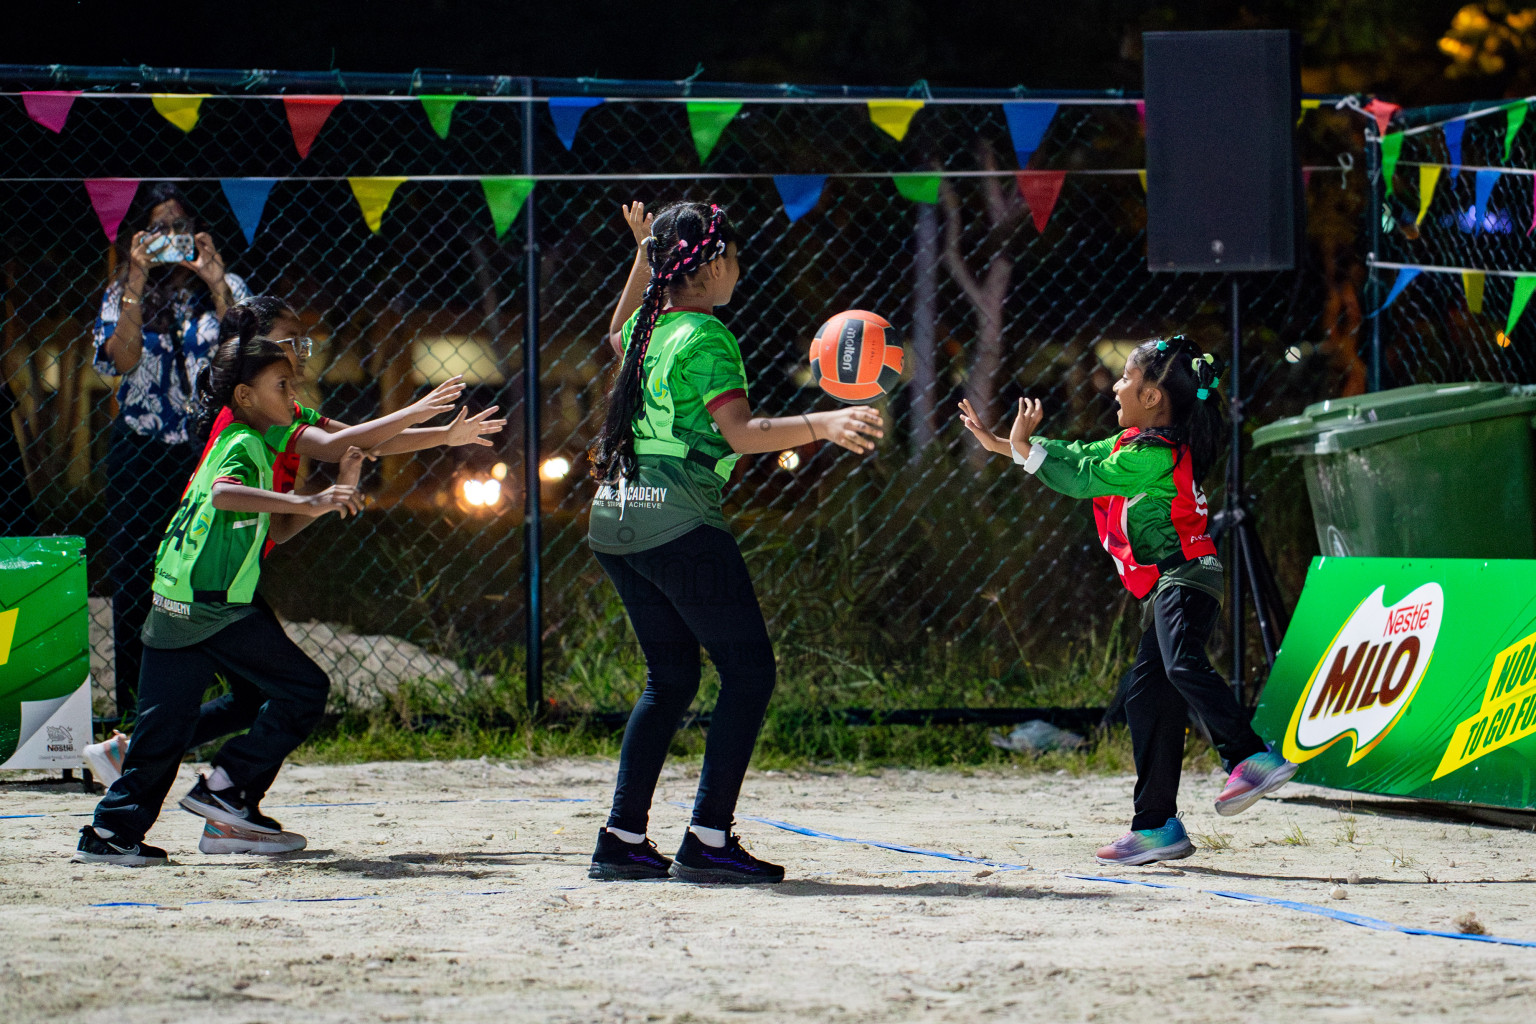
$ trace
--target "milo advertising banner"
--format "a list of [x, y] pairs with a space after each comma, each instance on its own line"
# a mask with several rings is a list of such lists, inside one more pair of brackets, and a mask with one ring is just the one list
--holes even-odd
[[83, 747], [91, 742], [91, 699], [88, 662], [88, 626], [85, 542], [81, 537], [46, 537], [38, 538], [0, 538], [0, 769], [63, 769], [81, 765]]
[[1255, 728], [1290, 760], [1301, 764], [1296, 780], [1349, 790], [1520, 808], [1536, 808], [1536, 562], [1325, 557], [1315, 559], [1255, 717]]

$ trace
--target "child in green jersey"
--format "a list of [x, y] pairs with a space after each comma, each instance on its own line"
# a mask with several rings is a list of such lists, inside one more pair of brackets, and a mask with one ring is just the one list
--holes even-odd
[[[611, 813], [598, 838], [588, 876], [608, 880], [669, 876], [695, 882], [778, 882], [784, 869], [751, 856], [731, 832], [736, 801], [775, 680], [775, 656], [748, 571], [721, 512], [722, 491], [740, 454], [774, 451], [829, 440], [857, 453], [870, 452], [883, 432], [880, 414], [865, 406], [778, 418], [752, 417], [740, 346], [713, 311], [731, 300], [739, 275], [737, 236], [719, 206], [683, 202], [649, 215], [638, 201], [623, 210], [638, 249], [613, 317], [608, 341], [622, 358], [601, 435], [592, 448], [593, 475], [598, 485], [591, 509], [589, 544], [618, 591], [646, 658], [646, 684], [626, 726]], [[701, 644], [720, 673], [721, 688], [710, 726], [692, 821], [674, 861], [666, 858], [646, 836], [650, 804], [671, 740], [701, 682]]]
[[1249, 715], [1211, 665], [1204, 649], [1221, 609], [1222, 569], [1207, 529], [1208, 507], [1200, 484], [1224, 450], [1228, 425], [1220, 404], [1216, 361], [1181, 336], [1150, 341], [1134, 349], [1114, 390], [1122, 433], [1100, 441], [1070, 443], [1033, 436], [1044, 415], [1039, 401], [1021, 399], [1010, 435], [997, 437], [983, 427], [968, 400], [960, 403], [962, 422], [988, 450], [1005, 455], [1050, 488], [1070, 497], [1092, 499], [1099, 536], [1127, 589], [1142, 602], [1142, 637], [1130, 675], [1125, 703], [1137, 773], [1131, 831], [1096, 852], [1103, 863], [1136, 864], [1187, 857], [1194, 849], [1178, 816], [1177, 802], [1187, 720], [1191, 710], [1205, 726], [1231, 774], [1215, 805], [1219, 814], [1233, 815], [1284, 784], [1298, 767], [1270, 751], [1249, 725]]
[[343, 459], [338, 484], [314, 495], [279, 494], [271, 489], [273, 458], [296, 428], [292, 363], [279, 346], [258, 337], [255, 315], [238, 307], [229, 313], [236, 336], [220, 344], [198, 386], [204, 407], [230, 407], [235, 416], [194, 475], [160, 545], [154, 569], [154, 604], [144, 631], [145, 653], [140, 682], [138, 727], [118, 778], [98, 804], [92, 825], [83, 827], [75, 860], [138, 866], [165, 862], [165, 852], [142, 842], [175, 778], [198, 717], [201, 698], [218, 674], [242, 677], [266, 697], [248, 732], [224, 745], [209, 776], [201, 777], [180, 804], [206, 819], [215, 843], [240, 839], [252, 853], [301, 849], [305, 841], [262, 814], [247, 790], [264, 789], [284, 759], [310, 733], [323, 711], [329, 680], [286, 635], [279, 624], [255, 604], [262, 547], [275, 518], [287, 537], [326, 512], [356, 513], [360, 450]]

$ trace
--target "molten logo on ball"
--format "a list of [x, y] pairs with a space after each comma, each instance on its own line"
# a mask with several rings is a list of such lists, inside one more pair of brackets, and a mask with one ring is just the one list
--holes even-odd
[[1292, 714], [1283, 745], [1284, 756], [1295, 763], [1309, 760], [1348, 735], [1354, 742], [1348, 765], [1359, 761], [1390, 731], [1408, 707], [1429, 665], [1443, 616], [1444, 598], [1440, 585], [1434, 582], [1423, 584], [1391, 607], [1383, 605], [1384, 587], [1378, 587], [1349, 617], [1319, 661]]
[[832, 317], [817, 332], [809, 349], [813, 380], [828, 394], [839, 401], [848, 404], [867, 402], [888, 393], [899, 381], [903, 365], [903, 350], [891, 340], [890, 323], [875, 314], [859, 310], [850, 310]]

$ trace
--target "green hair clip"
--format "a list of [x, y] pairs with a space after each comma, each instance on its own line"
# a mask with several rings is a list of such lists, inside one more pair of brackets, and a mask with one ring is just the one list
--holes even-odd
[[1168, 341], [1163, 339], [1159, 339], [1156, 344], [1157, 351], [1164, 352], [1168, 350]]

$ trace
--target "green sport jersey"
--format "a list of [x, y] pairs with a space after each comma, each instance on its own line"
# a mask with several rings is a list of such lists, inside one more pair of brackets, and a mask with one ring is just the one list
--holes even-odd
[[1091, 444], [1032, 438], [1030, 456], [1024, 460], [1025, 467], [1050, 488], [1073, 498], [1093, 498], [1096, 523], [1103, 546], [1110, 554], [1126, 588], [1143, 601], [1142, 628], [1149, 626], [1153, 600], [1167, 585], [1191, 586], [1221, 599], [1223, 572], [1207, 530], [1208, 515], [1205, 496], [1193, 477], [1190, 455], [1165, 446], [1129, 444], [1139, 431], [1129, 430]]
[[233, 423], [219, 434], [196, 471], [158, 549], [153, 574], [153, 604], [142, 633], [145, 645], [160, 648], [184, 647], [198, 642], [252, 612], [264, 541], [269, 527], [270, 514], [217, 510], [212, 503], [212, 488], [221, 481], [272, 490], [275, 455], [271, 441], [286, 445], [289, 435], [304, 424], [297, 422], [268, 432], [267, 438], [242, 423]]
[[[626, 555], [659, 546], [705, 524], [726, 529], [721, 508], [723, 487], [739, 457], [719, 433], [711, 413], [732, 400], [746, 397], [745, 369], [737, 340], [713, 314], [702, 310], [674, 310], [661, 314], [642, 363], [643, 409], [633, 422], [638, 467], [637, 478], [599, 485], [590, 511], [589, 542], [597, 552]], [[636, 318], [631, 316], [620, 334], [627, 352]]]

